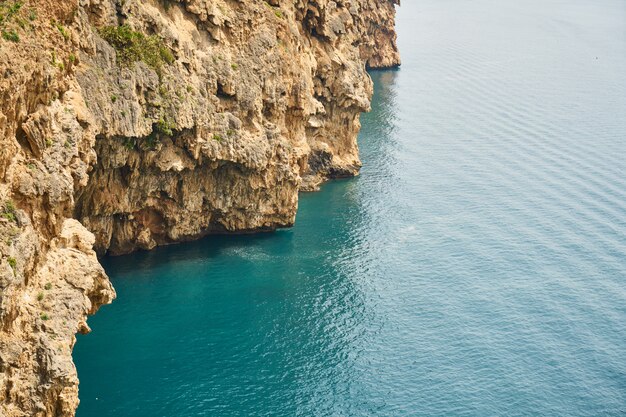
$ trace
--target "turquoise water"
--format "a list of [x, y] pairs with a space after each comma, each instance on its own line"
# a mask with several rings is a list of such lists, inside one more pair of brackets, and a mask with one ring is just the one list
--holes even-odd
[[373, 72], [376, 89], [372, 112], [364, 117], [360, 142], [364, 164], [361, 178], [327, 184], [320, 193], [303, 195], [295, 228], [268, 235], [223, 237], [107, 260], [105, 264], [120, 297], [89, 320], [94, 333], [79, 337], [74, 353], [81, 383], [79, 417], [296, 416], [557, 416], [626, 415], [626, 3], [622, 1], [542, 0], [411, 0], [403, 2], [398, 22], [404, 65], [400, 71]]

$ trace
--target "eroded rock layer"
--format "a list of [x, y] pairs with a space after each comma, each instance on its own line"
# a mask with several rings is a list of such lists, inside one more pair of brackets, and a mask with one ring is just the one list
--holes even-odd
[[118, 254], [196, 238], [211, 233], [266, 231], [294, 224], [300, 190], [315, 190], [325, 179], [357, 175], [360, 165], [356, 140], [360, 113], [369, 109], [372, 86], [365, 67], [391, 67], [399, 64], [393, 25], [396, 0], [307, 1], [287, 0], [6, 0], [0, 1], [0, 257], [0, 416], [73, 416], [78, 403], [78, 378], [70, 356], [77, 332], [89, 332], [85, 318], [116, 296], [95, 254]]

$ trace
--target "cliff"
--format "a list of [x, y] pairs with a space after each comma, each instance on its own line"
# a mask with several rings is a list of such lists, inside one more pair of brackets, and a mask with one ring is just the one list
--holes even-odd
[[356, 140], [360, 113], [369, 109], [372, 86], [365, 69], [399, 65], [394, 28], [395, 0], [310, 1], [194, 0], [0, 0], [0, 257], [0, 416], [72, 416], [78, 404], [78, 378], [70, 356], [77, 332], [89, 332], [85, 318], [116, 296], [95, 254], [120, 254], [200, 237], [212, 233], [265, 231], [294, 224], [299, 191], [315, 190], [325, 179], [357, 175], [360, 165]]

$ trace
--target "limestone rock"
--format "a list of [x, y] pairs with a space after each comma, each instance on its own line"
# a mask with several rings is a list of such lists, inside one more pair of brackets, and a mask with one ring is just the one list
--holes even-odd
[[211, 233], [266, 231], [294, 224], [300, 191], [316, 189], [325, 179], [356, 175], [360, 166], [357, 143], [360, 113], [368, 110], [373, 87], [365, 68], [399, 66], [394, 29], [395, 0], [270, 0], [23, 0], [0, 1], [4, 37], [0, 41], [0, 326], [0, 415], [8, 417], [73, 416], [78, 403], [78, 380], [71, 356], [76, 332], [88, 333], [87, 316], [114, 299], [115, 293], [95, 254], [119, 254], [197, 238]]

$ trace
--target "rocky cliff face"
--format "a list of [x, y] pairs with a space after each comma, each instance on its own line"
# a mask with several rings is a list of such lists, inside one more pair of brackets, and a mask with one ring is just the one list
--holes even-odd
[[360, 113], [369, 109], [372, 86], [364, 68], [399, 65], [393, 26], [396, 0], [307, 1], [215, 0], [0, 0], [0, 215], [0, 416], [72, 416], [78, 403], [78, 382], [71, 355], [75, 332], [88, 332], [86, 317], [116, 296], [95, 254], [118, 254], [201, 237], [210, 233], [265, 231], [294, 224], [300, 190], [315, 190], [325, 179], [356, 175], [360, 165], [356, 140]]

